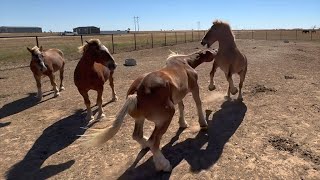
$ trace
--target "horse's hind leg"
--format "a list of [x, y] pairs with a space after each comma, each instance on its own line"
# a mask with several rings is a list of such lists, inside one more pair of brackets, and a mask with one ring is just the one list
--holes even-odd
[[212, 69], [210, 73], [210, 83], [208, 87], [209, 90], [211, 91], [216, 89], [216, 87], [214, 81], [213, 82], [214, 75], [218, 66], [217, 65], [215, 61], [213, 64], [213, 65]]
[[111, 72], [109, 78], [109, 84], [112, 90], [112, 101], [117, 101], [118, 100], [118, 96], [117, 98], [116, 93], [114, 89], [114, 85], [113, 72]]
[[83, 96], [84, 102], [86, 106], [87, 112], [86, 120], [92, 121], [93, 119], [94, 121], [94, 118], [92, 114], [91, 107], [91, 103], [88, 95], [88, 91], [80, 91], [79, 89], [80, 94]]
[[64, 73], [64, 65], [66, 64], [63, 64], [62, 68], [60, 70], [60, 89], [58, 90], [62, 91], [65, 90], [63, 83], [63, 81], [64, 75], [63, 77]]
[[187, 128], [188, 126], [187, 122], [185, 121], [184, 114], [184, 104], [182, 100], [179, 104], [178, 102], [179, 114], [180, 112], [179, 119], [179, 124], [180, 128]]
[[238, 92], [238, 90], [234, 85], [232, 77], [232, 74], [230, 70], [229, 72], [225, 73], [225, 75], [229, 84], [229, 85], [226, 98], [229, 100], [230, 98], [230, 92], [233, 96], [234, 95]]
[[97, 97], [98, 114], [97, 119], [100, 119], [106, 116], [105, 115], [103, 112], [102, 107], [102, 101], [103, 87], [96, 92], [98, 92]]
[[197, 83], [196, 86], [195, 85], [191, 92], [197, 108], [197, 111], [199, 119], [198, 122], [199, 120], [200, 127], [205, 129], [208, 126], [206, 120], [205, 120], [202, 108], [202, 104], [199, 93], [199, 88]]
[[161, 116], [157, 118], [157, 122], [154, 130], [148, 141], [148, 145], [150, 145], [150, 149], [153, 154], [153, 160], [157, 171], [161, 171], [162, 170], [168, 172], [172, 170], [172, 168], [170, 162], [165, 158], [160, 149], [160, 141], [163, 135], [167, 130], [169, 126], [175, 111], [174, 106], [171, 102], [171, 105], [167, 105], [163, 112]]
[[134, 140], [135, 140], [140, 144], [142, 149], [146, 148], [147, 146], [148, 148], [147, 144], [147, 140], [143, 135], [143, 127], [145, 119], [144, 117], [140, 118], [135, 118], [135, 124], [134, 131], [132, 136]]
[[59, 91], [58, 90], [57, 85], [55, 81], [55, 76], [52, 72], [49, 76], [51, 84], [53, 87], [54, 93], [55, 91], [54, 97], [56, 97], [60, 95]]
[[245, 68], [245, 70], [240, 71], [239, 74], [240, 78], [239, 87], [239, 91], [238, 98], [237, 99], [241, 101], [243, 100], [242, 96], [242, 92], [243, 82], [244, 82], [247, 70], [247, 68]]
[[38, 93], [37, 91], [37, 96], [36, 96], [40, 102], [42, 98], [41, 82], [41, 76], [34, 75], [35, 80], [36, 80], [37, 89]]

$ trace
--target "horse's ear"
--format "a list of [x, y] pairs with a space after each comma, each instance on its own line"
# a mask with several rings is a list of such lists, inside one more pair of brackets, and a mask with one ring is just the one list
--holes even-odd
[[43, 47], [41, 45], [39, 49], [41, 53], [43, 51]]
[[32, 52], [32, 51], [28, 46], [27, 49], [31, 54]]

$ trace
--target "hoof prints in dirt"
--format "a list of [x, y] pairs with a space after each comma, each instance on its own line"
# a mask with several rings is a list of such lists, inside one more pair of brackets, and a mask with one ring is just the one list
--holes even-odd
[[282, 151], [287, 151], [293, 154], [294, 153], [298, 154], [298, 155], [302, 156], [303, 159], [308, 160], [312, 162], [317, 165], [320, 165], [320, 156], [315, 155], [314, 153], [309, 150], [306, 150], [302, 149], [300, 145], [296, 143], [292, 140], [288, 138], [276, 137], [278, 136], [269, 138], [268, 142], [276, 149]]
[[320, 111], [320, 106], [316, 105], [318, 104], [314, 104], [311, 106], [314, 111], [319, 113]]
[[267, 92], [276, 92], [276, 89], [272, 88], [268, 88], [263, 85], [259, 85], [259, 84], [255, 86], [251, 92], [252, 95], [254, 95], [258, 93]]

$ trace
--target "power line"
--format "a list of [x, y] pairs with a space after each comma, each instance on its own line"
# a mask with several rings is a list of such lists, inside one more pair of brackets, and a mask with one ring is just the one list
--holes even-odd
[[134, 16], [134, 28], [136, 32], [138, 28], [138, 32], [140, 30], [139, 27], [139, 17], [138, 16]]

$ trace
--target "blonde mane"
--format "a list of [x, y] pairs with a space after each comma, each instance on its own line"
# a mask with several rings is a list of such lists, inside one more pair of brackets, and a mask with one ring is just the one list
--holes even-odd
[[175, 57], [181, 57], [190, 56], [188, 55], [180, 54], [169, 49], [170, 53], [171, 52], [168, 56], [167, 60], [168, 60]]
[[99, 39], [90, 39], [85, 45], [78, 47], [78, 49], [79, 53], [83, 53], [87, 51], [86, 50], [88, 49], [89, 44], [95, 44], [99, 46], [100, 48], [101, 44], [101, 43]]
[[32, 52], [37, 54], [41, 54], [40, 48], [36, 46], [34, 46], [31, 50]]

